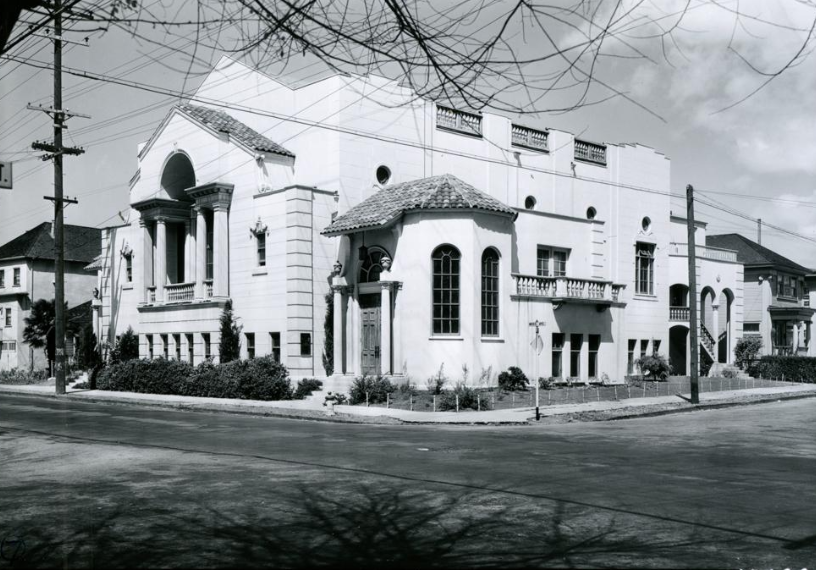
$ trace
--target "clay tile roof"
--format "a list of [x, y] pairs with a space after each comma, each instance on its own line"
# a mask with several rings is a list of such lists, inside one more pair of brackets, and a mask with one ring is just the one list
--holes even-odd
[[739, 234], [731, 233], [732, 234], [711, 235], [706, 237], [706, 244], [715, 247], [734, 250], [737, 252], [737, 261], [745, 265], [774, 265], [804, 273], [813, 273], [809, 269], [761, 245]]
[[458, 209], [465, 210], [477, 210], [515, 216], [516, 212], [500, 201], [449, 174], [446, 174], [387, 186], [335, 219], [330, 225], [320, 233], [327, 235], [336, 235], [368, 228], [382, 227], [409, 211]]
[[[0, 259], [21, 257], [51, 260], [55, 259], [54, 248], [54, 240], [51, 234], [51, 222], [44, 222], [37, 226], [8, 242], [0, 247]], [[101, 229], [66, 224], [64, 228], [65, 260], [89, 263], [101, 252]]]
[[245, 146], [260, 152], [268, 152], [285, 156], [294, 157], [293, 153], [244, 124], [223, 111], [194, 105], [188, 103], [178, 105], [179, 109], [196, 120], [218, 131], [227, 133]]

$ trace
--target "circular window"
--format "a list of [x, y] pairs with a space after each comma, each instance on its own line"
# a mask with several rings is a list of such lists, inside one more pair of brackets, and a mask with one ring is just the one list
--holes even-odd
[[534, 209], [536, 205], [536, 201], [534, 197], [532, 196], [527, 196], [524, 204], [526, 209], [530, 210]]
[[642, 228], [645, 232], [650, 230], [652, 222], [651, 221], [649, 217], [644, 217], [642, 221]]
[[588, 220], [594, 220], [596, 217], [597, 213], [595, 208], [593, 207], [589, 207], [586, 212], [586, 216]]
[[376, 173], [376, 177], [379, 184], [384, 185], [388, 183], [391, 177], [391, 171], [386, 165], [382, 165], [377, 168]]

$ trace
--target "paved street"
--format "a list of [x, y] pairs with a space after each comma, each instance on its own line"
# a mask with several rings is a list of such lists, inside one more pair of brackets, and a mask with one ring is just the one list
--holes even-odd
[[184, 566], [310, 566], [314, 565], [452, 567], [811, 567], [816, 559], [816, 513], [812, 507], [816, 481], [816, 402], [811, 399], [628, 421], [540, 426], [484, 427], [354, 425], [165, 410], [6, 396], [0, 402], [3, 561], [0, 567], [47, 566], [83, 567]]

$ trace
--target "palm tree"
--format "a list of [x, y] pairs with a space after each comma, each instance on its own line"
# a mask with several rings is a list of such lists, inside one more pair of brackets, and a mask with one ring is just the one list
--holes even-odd
[[[55, 304], [54, 300], [39, 299], [32, 305], [28, 316], [24, 320], [26, 326], [23, 332], [23, 340], [33, 348], [44, 348], [48, 363], [48, 369], [51, 370], [55, 357]], [[65, 305], [65, 311], [67, 314], [67, 302]], [[33, 360], [31, 365], [33, 369]]]

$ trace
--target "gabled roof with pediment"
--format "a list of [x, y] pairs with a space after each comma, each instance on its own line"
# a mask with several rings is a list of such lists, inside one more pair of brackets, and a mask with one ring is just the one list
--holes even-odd
[[715, 247], [734, 250], [737, 252], [737, 260], [745, 266], [758, 265], [771, 265], [780, 268], [788, 269], [805, 274], [813, 273], [813, 271], [737, 233], [710, 235], [706, 237], [706, 244]]
[[516, 212], [507, 205], [450, 174], [445, 174], [387, 186], [337, 218], [320, 233], [327, 235], [337, 235], [386, 226], [408, 212], [450, 210], [471, 211], [475, 210], [515, 217]]

